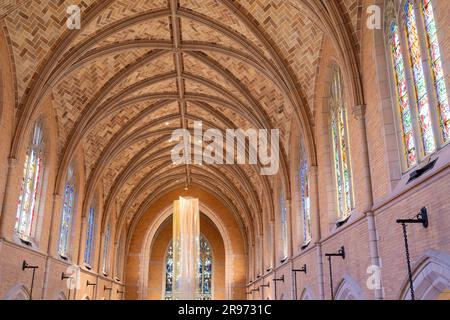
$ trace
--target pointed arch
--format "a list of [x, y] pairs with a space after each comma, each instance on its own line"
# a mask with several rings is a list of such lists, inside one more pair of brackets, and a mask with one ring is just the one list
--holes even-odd
[[338, 300], [363, 300], [365, 299], [364, 294], [361, 288], [358, 284], [350, 275], [346, 274], [343, 278], [336, 290], [335, 293], [335, 299]]
[[29, 292], [25, 286], [21, 284], [19, 284], [9, 290], [4, 297], [3, 300], [30, 300], [30, 297]]
[[[428, 250], [425, 254], [421, 261], [413, 270], [413, 284], [415, 291], [415, 296], [416, 300], [437, 300], [440, 295], [450, 290], [450, 256], [448, 253], [432, 250]], [[404, 284], [401, 291], [400, 299], [407, 300], [411, 299], [409, 282], [406, 278], [403, 282]]]
[[313, 292], [311, 288], [309, 287], [305, 287], [303, 290], [301, 295], [300, 296], [300, 300], [315, 300]]

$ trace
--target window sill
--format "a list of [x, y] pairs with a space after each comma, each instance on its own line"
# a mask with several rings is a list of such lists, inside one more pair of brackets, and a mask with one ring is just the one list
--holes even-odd
[[300, 247], [301, 252], [302, 251], [306, 249], [310, 244], [312, 240], [310, 237], [309, 239], [308, 239], [305, 241], [303, 243]]
[[[432, 176], [443, 170], [450, 165], [450, 147], [446, 146], [430, 156], [426, 161], [415, 167], [403, 174], [400, 180], [392, 191], [388, 196], [383, 199], [379, 200], [374, 206], [374, 210], [376, 210], [383, 206], [383, 205], [400, 196], [412, 188], [426, 181]], [[426, 166], [432, 164], [432, 167], [425, 171], [416, 178], [411, 180], [411, 174], [415, 171], [422, 169]]]

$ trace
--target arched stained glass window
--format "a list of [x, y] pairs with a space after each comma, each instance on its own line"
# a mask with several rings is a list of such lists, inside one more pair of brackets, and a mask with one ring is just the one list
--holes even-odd
[[[398, 23], [395, 16], [390, 16], [389, 41], [390, 53], [392, 62], [394, 83], [396, 88], [397, 100], [400, 117], [403, 148], [404, 148], [405, 170], [413, 167], [450, 141], [450, 111], [448, 95], [438, 37], [438, 32], [433, 10], [432, 0], [407, 0], [403, 8], [403, 12], [400, 16], [405, 18]], [[404, 64], [404, 57], [408, 57], [409, 64]], [[399, 24], [404, 28], [404, 32], [400, 32]], [[405, 48], [401, 47], [404, 42]], [[405, 39], [402, 43], [403, 35]]]
[[[198, 264], [199, 290], [197, 297], [198, 300], [212, 300], [212, 282], [213, 262], [211, 249], [209, 244], [205, 238], [201, 235], [200, 242], [200, 252]], [[172, 300], [173, 286], [174, 282], [173, 267], [173, 245], [172, 240], [168, 247], [166, 255], [165, 272], [165, 294], [164, 296], [165, 300]]]
[[352, 176], [350, 162], [350, 153], [348, 139], [347, 116], [344, 99], [344, 94], [343, 90], [341, 73], [338, 67], [334, 67], [332, 77], [330, 97], [330, 118], [331, 135], [333, 150], [333, 164], [336, 188], [337, 192], [338, 215], [340, 220], [346, 219], [350, 213], [353, 207]]
[[280, 230], [281, 252], [281, 257], [283, 260], [288, 257], [288, 236], [287, 217], [287, 213], [286, 200], [284, 188], [282, 184], [280, 184], [279, 200], [280, 216]]
[[427, 41], [433, 76], [437, 99], [439, 106], [438, 110], [440, 119], [440, 125], [442, 133], [442, 137], [445, 142], [450, 141], [450, 111], [447, 88], [446, 87], [439, 44], [435, 19], [431, 0], [421, 0], [421, 6], [423, 19], [427, 36]]
[[72, 167], [69, 167], [67, 177], [64, 193], [64, 199], [61, 218], [60, 229], [60, 234], [58, 250], [59, 255], [67, 259], [71, 231], [74, 206], [74, 195], [75, 189], [74, 176]]
[[88, 265], [89, 267], [91, 264], [92, 255], [93, 247], [94, 234], [95, 214], [95, 209], [92, 207], [90, 207], [87, 219], [86, 237], [85, 246], [84, 259], [84, 263]]
[[421, 52], [413, 1], [408, 0], [405, 5], [407, 36], [410, 56], [413, 73], [415, 91], [418, 107], [419, 119], [425, 155], [428, 155], [436, 150], [436, 145], [431, 118], [429, 98], [427, 90]]
[[303, 240], [304, 244], [308, 243], [311, 239], [312, 232], [311, 231], [311, 219], [310, 196], [309, 181], [308, 172], [309, 170], [307, 157], [306, 150], [304, 146], [303, 141], [301, 141], [300, 146], [300, 164], [299, 173], [301, 208], [301, 218], [303, 229]]
[[110, 258], [109, 260], [110, 244], [110, 233], [111, 233], [110, 229], [110, 225], [109, 223], [106, 227], [104, 238], [103, 253], [102, 267], [102, 271], [104, 274], [108, 274], [109, 270], [109, 264]]
[[31, 139], [27, 151], [24, 166], [23, 177], [16, 216], [15, 230], [21, 240], [29, 242], [35, 235], [41, 193], [43, 164], [43, 155], [44, 151], [42, 122], [38, 121], [35, 125]]
[[397, 98], [402, 127], [403, 136], [402, 137], [405, 156], [408, 167], [415, 165], [417, 162], [416, 147], [412, 123], [412, 117], [406, 78], [404, 61], [401, 48], [398, 25], [392, 21], [390, 29], [391, 36], [390, 37], [390, 41], [391, 55], [395, 82], [397, 90]]

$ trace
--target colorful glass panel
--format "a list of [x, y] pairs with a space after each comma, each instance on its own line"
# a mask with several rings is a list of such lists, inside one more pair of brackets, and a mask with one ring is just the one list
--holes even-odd
[[94, 229], [94, 224], [95, 212], [94, 208], [91, 207], [89, 211], [87, 225], [85, 248], [84, 257], [84, 262], [89, 265], [91, 264], [91, 255], [93, 247]]
[[305, 149], [302, 142], [300, 145], [300, 171], [299, 169], [300, 187], [301, 209], [303, 228], [303, 240], [306, 244], [311, 238], [311, 223], [310, 200], [309, 189], [308, 166]]
[[287, 212], [285, 195], [283, 186], [282, 188], [281, 186], [279, 203], [280, 209], [280, 233], [282, 249], [282, 258], [286, 258], [288, 255], [288, 240], [287, 219]]
[[401, 48], [398, 25], [396, 23], [392, 23], [390, 29], [390, 40], [391, 56], [393, 67], [395, 83], [397, 90], [397, 102], [401, 119], [403, 144], [404, 152], [408, 168], [415, 165], [417, 162], [415, 138], [414, 137], [412, 122], [412, 118], [406, 79], [404, 61]]
[[110, 243], [109, 245], [110, 239], [110, 225], [108, 224], [106, 228], [104, 239], [103, 254], [102, 270], [104, 274], [107, 274], [109, 270], [109, 249]]
[[39, 205], [41, 184], [42, 168], [43, 138], [43, 131], [40, 123], [37, 123], [34, 128], [32, 139], [27, 152], [24, 164], [23, 177], [16, 216], [15, 229], [21, 239], [28, 241], [33, 237], [35, 229], [36, 217]]
[[[200, 242], [200, 252], [198, 264], [199, 293], [196, 299], [203, 300], [212, 300], [212, 280], [213, 264], [211, 248], [205, 238], [201, 235]], [[174, 278], [173, 269], [174, 271], [173, 264], [174, 263], [173, 256], [174, 253], [173, 248], [173, 242], [171, 241], [168, 248], [166, 256], [165, 273], [165, 300], [171, 300], [172, 298]]]
[[333, 152], [333, 168], [334, 168], [339, 218], [344, 219], [348, 216], [352, 209], [353, 205], [352, 176], [350, 164], [350, 153], [348, 141], [347, 118], [344, 104], [342, 82], [340, 70], [336, 68], [334, 71], [331, 86], [330, 109], [331, 116], [330, 127]]
[[435, 19], [431, 0], [422, 0], [421, 4], [423, 19], [424, 19], [425, 29], [427, 36], [427, 41], [432, 70], [436, 92], [436, 96], [438, 101], [439, 107], [438, 109], [441, 131], [444, 142], [450, 141], [450, 108], [448, 98], [448, 96], [442, 64], [442, 60], [440, 50]]
[[73, 213], [74, 197], [74, 193], [73, 174], [72, 169], [69, 169], [68, 176], [68, 180], [65, 187], [64, 200], [60, 228], [60, 236], [58, 249], [58, 253], [63, 257], [67, 257], [68, 253], [69, 240], [72, 222]]
[[419, 118], [422, 139], [425, 155], [433, 153], [436, 149], [436, 143], [433, 131], [431, 116], [430, 111], [429, 98], [426, 85], [421, 53], [419, 38], [417, 30], [417, 26], [413, 1], [408, 0], [405, 5], [406, 22], [407, 38], [408, 40], [411, 64], [413, 70], [414, 84], [417, 102], [418, 106]]

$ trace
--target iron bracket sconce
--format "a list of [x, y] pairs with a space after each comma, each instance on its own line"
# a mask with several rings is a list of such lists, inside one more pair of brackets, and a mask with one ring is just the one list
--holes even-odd
[[297, 300], [297, 273], [299, 272], [303, 272], [305, 275], [307, 272], [307, 267], [305, 263], [300, 269], [292, 269], [292, 271], [294, 274], [294, 284], [295, 296], [295, 300]]
[[61, 274], [61, 281], [63, 281], [67, 279], [69, 279], [68, 294], [68, 300], [70, 300], [71, 287], [72, 285], [73, 275], [66, 275], [63, 271]]
[[87, 279], [86, 286], [88, 286], [86, 287], [93, 286], [93, 299], [95, 299], [95, 288], [97, 285], [97, 283], [93, 283], [88, 280]]
[[271, 280], [274, 281], [275, 287], [274, 285], [275, 296], [275, 300], [277, 300], [277, 282], [283, 282], [284, 284], [284, 274], [279, 278], [275, 278]]
[[407, 233], [407, 224], [422, 224], [423, 228], [428, 228], [429, 223], [427, 210], [424, 206], [416, 217], [415, 219], [396, 219], [396, 223], [402, 225], [403, 231], [405, 250], [406, 257], [407, 263], [408, 274], [409, 282], [410, 286], [411, 300], [415, 300], [415, 295], [413, 283], [413, 278], [409, 251], [409, 247]]
[[109, 300], [111, 300], [112, 287], [107, 287], [105, 284], [104, 286], [104, 291], [109, 291]]
[[344, 246], [341, 246], [337, 253], [329, 253], [324, 255], [328, 258], [329, 265], [330, 283], [330, 288], [331, 296], [332, 300], [334, 300], [334, 296], [333, 281], [332, 267], [331, 258], [334, 257], [341, 257], [344, 261], [346, 256]]
[[270, 288], [270, 281], [269, 283], [260, 285], [259, 289], [263, 288], [262, 289], [261, 298], [264, 299], [264, 288]]
[[121, 298], [123, 299], [123, 294], [126, 292], [116, 289], [116, 294], [121, 294]]
[[22, 267], [22, 271], [24, 271], [28, 269], [32, 269], [32, 277], [30, 291], [30, 300], [32, 300], [33, 289], [34, 285], [35, 273], [36, 269], [40, 268], [37, 266], [30, 265], [24, 260], [23, 259]]

